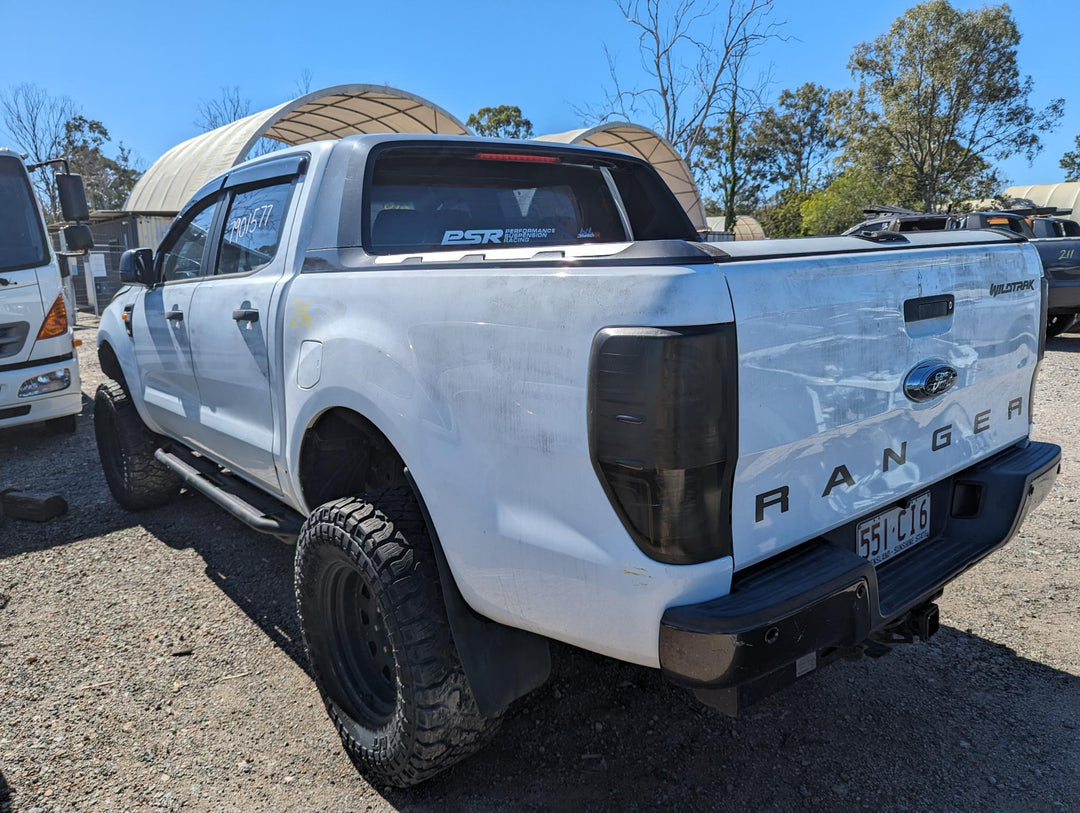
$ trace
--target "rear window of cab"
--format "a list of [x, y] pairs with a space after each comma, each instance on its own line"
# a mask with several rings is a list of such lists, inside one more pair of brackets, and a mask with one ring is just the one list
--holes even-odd
[[515, 150], [497, 144], [463, 147], [392, 146], [374, 155], [362, 225], [365, 245], [372, 254], [395, 254], [449, 250], [505, 248], [623, 242], [634, 239], [697, 239], [696, 233], [669, 190], [648, 166], [629, 161], [609, 161], [580, 154]]

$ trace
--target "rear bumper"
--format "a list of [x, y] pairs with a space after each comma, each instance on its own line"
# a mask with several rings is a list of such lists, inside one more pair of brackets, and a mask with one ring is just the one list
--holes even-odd
[[731, 711], [790, 683], [803, 674], [852, 649], [935, 598], [943, 586], [1009, 540], [1029, 513], [1049, 492], [1060, 468], [1061, 447], [1045, 443], [1027, 443], [1010, 448], [932, 487], [944, 507], [932, 526], [933, 537], [875, 568], [843, 544], [844, 533], [812, 541], [783, 558], [734, 581], [730, 595], [697, 604], [669, 608], [662, 617], [659, 642], [661, 669], [671, 680], [697, 690], [704, 700]]

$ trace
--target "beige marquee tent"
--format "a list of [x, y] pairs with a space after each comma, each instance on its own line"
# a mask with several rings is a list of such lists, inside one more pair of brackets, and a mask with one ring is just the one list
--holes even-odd
[[1064, 216], [1080, 222], [1080, 182], [1063, 182], [1053, 184], [1021, 185], [1009, 187], [1002, 195], [1006, 198], [1023, 198], [1031, 200], [1039, 207], [1054, 207], [1071, 210], [1072, 214]]
[[[203, 184], [246, 158], [261, 138], [271, 139], [289, 146], [365, 133], [423, 133], [471, 136], [471, 131], [448, 111], [414, 94], [384, 86], [353, 84], [322, 89], [251, 115], [182, 142], [164, 153], [139, 179], [126, 202], [125, 211], [148, 215], [174, 216]], [[707, 226], [698, 188], [685, 164], [665, 138], [647, 128], [624, 121], [542, 136], [537, 140], [608, 148], [649, 160], [672, 190], [697, 230], [705, 230]]]
[[158, 159], [137, 182], [126, 203], [125, 210], [146, 213], [175, 214], [203, 184], [246, 158], [254, 145], [262, 138], [273, 139], [289, 146], [363, 133], [433, 133], [459, 135], [471, 133], [465, 125], [445, 110], [413, 94], [383, 86], [357, 84], [339, 86], [313, 92], [272, 108], [258, 112], [178, 144]]
[[639, 157], [651, 163], [671, 189], [696, 229], [701, 231], [707, 228], [704, 210], [697, 185], [685, 164], [668, 141], [654, 131], [639, 125], [625, 122], [608, 122], [593, 127], [540, 136], [537, 140], [586, 145], [615, 150]]

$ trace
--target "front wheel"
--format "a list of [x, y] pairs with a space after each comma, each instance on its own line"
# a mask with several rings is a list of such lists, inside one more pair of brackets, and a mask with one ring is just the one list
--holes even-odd
[[179, 494], [182, 483], [175, 473], [155, 459], [154, 453], [158, 446], [155, 437], [143, 423], [127, 392], [116, 381], [100, 384], [96, 392], [94, 412], [95, 434], [100, 458], [107, 483], [113, 496], [120, 505], [130, 510], [142, 510], [167, 504]]
[[498, 719], [480, 714], [462, 667], [446, 616], [432, 544], [418, 503], [408, 488], [389, 488], [361, 498], [345, 498], [325, 504], [313, 512], [302, 529], [296, 550], [296, 596], [300, 621], [311, 670], [327, 710], [352, 761], [367, 778], [406, 788], [426, 780], [481, 748], [497, 728]]

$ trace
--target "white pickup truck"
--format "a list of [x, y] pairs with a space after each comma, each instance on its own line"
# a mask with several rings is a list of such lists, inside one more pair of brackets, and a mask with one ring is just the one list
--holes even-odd
[[1026, 241], [991, 231], [704, 244], [650, 165], [618, 153], [531, 143], [379, 134], [310, 144], [239, 165], [200, 190], [181, 213], [157, 252], [129, 251], [121, 267], [127, 281], [100, 321], [99, 352], [109, 382], [96, 395], [95, 422], [103, 468], [116, 500], [133, 510], [164, 505], [184, 487], [200, 491], [255, 529], [297, 541], [295, 592], [311, 670], [349, 754], [368, 777], [403, 786], [422, 781], [481, 747], [509, 703], [547, 679], [549, 638], [655, 669], [728, 713], [832, 661], [934, 634], [942, 587], [1009, 539], [1057, 477], [1060, 448], [1028, 440], [1045, 317], [1040, 258]]

